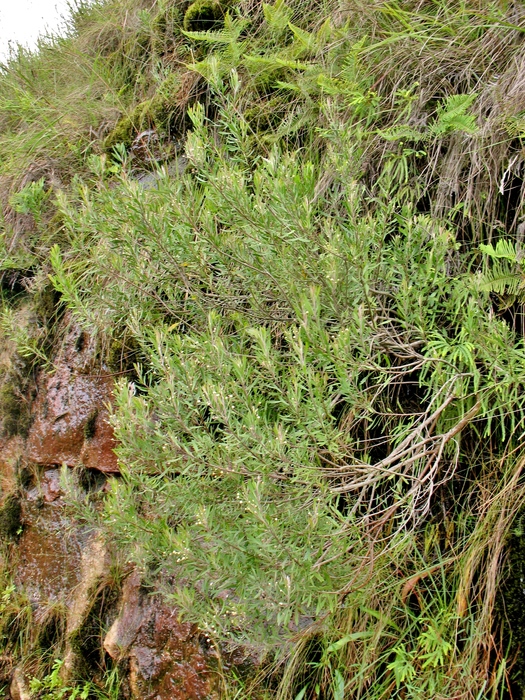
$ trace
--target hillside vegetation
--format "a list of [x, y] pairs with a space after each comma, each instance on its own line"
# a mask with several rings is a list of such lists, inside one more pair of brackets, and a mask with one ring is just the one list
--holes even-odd
[[103, 498], [78, 500], [74, 474], [66, 475], [72, 512], [91, 526], [100, 528], [188, 620], [195, 621], [221, 650], [243, 645], [259, 663], [244, 677], [224, 668], [224, 698], [333, 699], [522, 698], [525, 691], [523, 556], [525, 377], [525, 283], [523, 185], [525, 157], [525, 8], [520, 2], [471, 0], [276, 0], [273, 5], [253, 0], [109, 0], [78, 5], [67, 37], [44, 40], [36, 54], [20, 50], [0, 73], [0, 183], [3, 213], [0, 253], [3, 341], [19, 348], [3, 366], [1, 403], [16, 432], [25, 420], [16, 411], [33, 368], [47, 365], [65, 309], [99, 340], [100, 361], [113, 369], [116, 381], [115, 427], [122, 474]]

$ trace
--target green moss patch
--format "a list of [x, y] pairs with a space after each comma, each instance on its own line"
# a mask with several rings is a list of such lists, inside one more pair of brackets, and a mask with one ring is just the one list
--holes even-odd
[[186, 31], [208, 31], [216, 28], [218, 22], [222, 20], [226, 11], [225, 4], [211, 0], [196, 0], [196, 2], [192, 3], [187, 10], [184, 16], [183, 26]]
[[138, 104], [129, 115], [122, 117], [104, 141], [104, 147], [106, 151], [111, 151], [119, 142], [129, 148], [137, 134], [147, 129], [156, 129], [159, 133], [170, 134], [175, 124], [183, 121], [182, 109], [177, 103], [177, 97], [180, 85], [178, 74], [172, 74], [162, 82], [154, 96]]

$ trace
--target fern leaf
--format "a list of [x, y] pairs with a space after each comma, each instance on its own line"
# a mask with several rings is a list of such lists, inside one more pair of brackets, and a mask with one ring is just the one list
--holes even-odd
[[308, 64], [292, 60], [280, 58], [277, 56], [266, 56], [246, 55], [245, 60], [246, 64], [252, 69], [256, 69], [277, 70], [283, 68], [288, 68], [294, 70], [306, 70], [310, 67]]
[[462, 94], [450, 96], [443, 104], [438, 107], [438, 112], [436, 120], [430, 128], [430, 133], [435, 136], [441, 136], [449, 133], [460, 132], [472, 134], [477, 132], [477, 126], [475, 118], [472, 114], [467, 113], [467, 111], [477, 96], [476, 92], [471, 94]]
[[492, 292], [501, 295], [517, 296], [523, 288], [523, 278], [521, 274], [509, 268], [509, 266], [498, 263], [493, 269], [478, 278], [478, 287], [481, 291]]
[[289, 22], [288, 26], [294, 35], [295, 39], [306, 49], [309, 51], [314, 51], [317, 45], [317, 41], [316, 36], [296, 26]]
[[506, 239], [502, 239], [497, 241], [495, 249], [491, 244], [480, 244], [479, 249], [484, 253], [493, 259], [505, 259], [515, 263], [517, 262], [517, 254], [515, 246], [512, 241]]
[[263, 2], [263, 10], [266, 21], [270, 27], [278, 30], [282, 30], [287, 28], [292, 15], [292, 11], [284, 2], [284, 0], [277, 0], [272, 6]]
[[233, 19], [228, 15], [226, 15], [223, 29], [219, 31], [208, 30], [206, 31], [191, 31], [181, 30], [185, 36], [195, 41], [199, 41], [212, 44], [219, 44], [228, 45], [237, 42], [247, 25], [247, 21], [242, 19]]

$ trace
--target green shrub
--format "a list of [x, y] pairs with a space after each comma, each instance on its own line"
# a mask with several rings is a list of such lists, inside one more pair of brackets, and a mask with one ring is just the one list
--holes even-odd
[[[475, 605], [463, 622], [467, 598], [491, 599], [482, 573], [489, 560], [500, 494], [483, 517], [478, 482], [474, 477], [464, 513], [454, 496], [471, 464], [469, 453], [480, 440], [492, 445], [493, 455], [516, 448], [515, 429], [525, 417], [521, 350], [510, 328], [491, 312], [491, 299], [465, 278], [472, 252], [459, 250], [452, 222], [417, 213], [413, 202], [398, 203], [398, 170], [390, 174], [389, 196], [377, 197], [371, 206], [348, 172], [359, 155], [352, 140], [339, 136], [332, 121], [325, 155], [288, 150], [285, 141], [261, 157], [227, 85], [221, 87], [217, 137], [200, 104], [191, 109], [193, 128], [185, 145], [192, 169], [181, 179], [159, 178], [157, 190], [144, 191], [123, 172], [119, 180], [87, 193], [83, 185], [60, 205], [70, 247], [52, 250], [53, 282], [81, 323], [99, 332], [127, 331], [135, 337], [148, 361], [136, 384], [119, 383], [114, 423], [124, 479], [115, 483], [96, 521], [154, 581], [170, 580], [163, 593], [213, 638], [228, 644], [246, 643], [284, 663], [294, 639], [300, 638], [283, 678], [283, 698], [319, 686], [355, 697], [360, 683], [374, 673], [374, 697], [388, 697], [394, 686], [415, 696], [483, 686], [474, 640], [492, 624]], [[452, 539], [440, 527], [432, 502], [437, 491], [452, 502], [450, 517], [460, 518]], [[486, 477], [509, 484], [515, 470], [509, 462], [508, 471]], [[466, 566], [475, 567], [480, 577], [464, 582]], [[320, 633], [319, 653], [306, 641]], [[465, 646], [460, 640], [468, 628], [473, 641]], [[416, 609], [405, 599], [414, 592]], [[329, 189], [320, 187], [329, 171]]]
[[[187, 619], [195, 621], [223, 650], [241, 645], [269, 664], [267, 694], [280, 700], [312, 697], [365, 699], [456, 697], [494, 700], [509, 689], [509, 659], [494, 606], [507, 539], [523, 501], [524, 352], [520, 324], [522, 292], [521, 228], [521, 77], [515, 66], [522, 53], [523, 19], [503, 3], [347, 2], [239, 3], [231, 15], [224, 4], [203, 0], [190, 5], [184, 17], [185, 40], [167, 45], [179, 19], [127, 2], [107, 4], [114, 14], [109, 25], [85, 10], [101, 40], [88, 62], [46, 63], [56, 53], [22, 61], [0, 81], [1, 167], [10, 172], [45, 152], [60, 165], [64, 183], [49, 190], [48, 203], [56, 199], [57, 225], [31, 239], [31, 257], [82, 326], [98, 335], [111, 360], [123, 337], [141, 361], [117, 383], [114, 422], [123, 477], [85, 506], [87, 519], [102, 530]], [[117, 163], [96, 155], [108, 130], [105, 147], [131, 143], [139, 129], [186, 134], [184, 174], [171, 179], [166, 169], [147, 192], [134, 182], [121, 149]], [[178, 99], [176, 64], [184, 64], [204, 85], [202, 104]], [[92, 76], [89, 88], [69, 100], [67, 67], [79, 64]], [[44, 189], [35, 184], [11, 202], [36, 216]], [[43, 76], [37, 87], [31, 77], [37, 67]]]

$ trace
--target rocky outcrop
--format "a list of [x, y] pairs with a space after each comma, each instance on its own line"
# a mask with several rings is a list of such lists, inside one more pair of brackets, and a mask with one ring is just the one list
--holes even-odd
[[[143, 587], [140, 574], [115, 553], [99, 533], [85, 528], [69, 514], [62, 489], [61, 470], [75, 468], [78, 495], [82, 499], [95, 490], [102, 496], [108, 479], [118, 478], [118, 465], [114, 450], [116, 443], [108, 418], [112, 399], [113, 378], [97, 357], [95, 340], [66, 318], [61, 349], [53, 360], [53, 371], [41, 371], [37, 378], [30, 427], [27, 436], [11, 436], [0, 439], [0, 530], [10, 543], [10, 567], [17, 592], [24, 596], [31, 608], [31, 628], [26, 636], [33, 648], [49, 637], [63, 660], [61, 669], [65, 682], [78, 677], [96, 678], [105, 663], [118, 664], [123, 676], [122, 696], [134, 700], [214, 700], [220, 697], [217, 652], [206, 637], [193, 625], [180, 620], [177, 610]], [[32, 672], [14, 659], [11, 660], [10, 700], [30, 700], [28, 677]], [[116, 575], [113, 570], [118, 560], [121, 574]], [[98, 478], [84, 478], [89, 473], [98, 474]]]
[[25, 452], [24, 440], [19, 436], [8, 437], [0, 438], [0, 493], [3, 501], [8, 494], [16, 490], [17, 476], [17, 469]]
[[13, 673], [10, 685], [10, 692], [11, 700], [34, 700], [30, 692], [28, 681], [21, 667], [17, 667]]
[[[21, 505], [21, 533], [16, 545], [17, 559], [14, 577], [15, 584], [24, 591], [36, 613], [61, 602], [65, 604], [70, 594], [81, 582], [80, 568], [82, 550], [87, 544], [87, 536], [71, 528], [72, 524], [63, 512], [62, 505], [58, 499], [51, 503], [46, 503], [38, 484], [22, 494]], [[58, 480], [58, 475], [52, 479]], [[49, 469], [46, 473], [49, 478]]]

